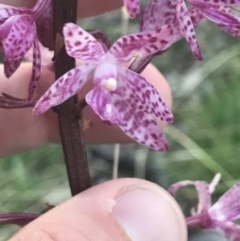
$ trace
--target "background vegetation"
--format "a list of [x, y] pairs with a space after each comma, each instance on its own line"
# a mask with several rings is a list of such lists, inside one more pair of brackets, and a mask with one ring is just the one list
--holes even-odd
[[[231, 186], [238, 181], [240, 166], [239, 158], [240, 152], [240, 106], [239, 95], [240, 91], [239, 70], [240, 63], [239, 52], [239, 41], [224, 33], [215, 25], [205, 20], [197, 29], [197, 36], [201, 45], [204, 60], [200, 62], [195, 60], [185, 40], [180, 41], [164, 54], [154, 59], [154, 63], [165, 76], [171, 85], [174, 102], [173, 110], [176, 120], [174, 124], [167, 127], [165, 131], [170, 144], [170, 151], [166, 153], [155, 152], [137, 144], [121, 145], [120, 150], [120, 165], [119, 176], [136, 176], [153, 181], [166, 188], [173, 182], [189, 179], [210, 181], [217, 172], [222, 172], [222, 180], [214, 195], [214, 201], [220, 196]], [[45, 203], [58, 204], [69, 198], [70, 195], [61, 147], [57, 145], [50, 145], [38, 149], [4, 158], [0, 162], [0, 211], [26, 211], [41, 212], [47, 208]], [[81, 21], [81, 26], [90, 29], [101, 29], [107, 32], [114, 42], [123, 32], [137, 32], [137, 21], [125, 19], [120, 11], [111, 13]], [[88, 155], [92, 178], [95, 184], [111, 178], [114, 152], [114, 145], [97, 145], [88, 147]], [[193, 189], [184, 189], [180, 194], [178, 199], [184, 210], [188, 211], [190, 206], [197, 204], [196, 193]], [[190, 241], [203, 240], [221, 240], [220, 236], [211, 232], [205, 232], [200, 234], [190, 233]], [[18, 229], [13, 226], [5, 226], [0, 229], [0, 240], [6, 240]]]

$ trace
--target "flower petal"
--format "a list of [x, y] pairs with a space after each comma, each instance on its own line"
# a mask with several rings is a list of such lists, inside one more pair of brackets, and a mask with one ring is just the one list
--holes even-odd
[[230, 221], [233, 220], [240, 218], [240, 182], [236, 184], [230, 189], [213, 205], [210, 210], [210, 214], [213, 218], [221, 221], [222, 220]]
[[191, 19], [188, 9], [184, 1], [182, 0], [178, 0], [178, 3], [176, 9], [177, 17], [180, 30], [182, 34], [186, 39], [189, 44], [194, 55], [197, 59], [201, 60], [202, 58], [202, 57], [199, 45], [195, 35], [194, 26]]
[[101, 45], [91, 34], [87, 32], [77, 25], [72, 23], [68, 23], [64, 25], [63, 31], [65, 42], [67, 52], [70, 56], [81, 60], [94, 62], [92, 61], [98, 62], [101, 57], [105, 56], [105, 54], [104, 50]]
[[9, 18], [16, 15], [30, 15], [31, 13], [31, 9], [24, 7], [14, 7], [9, 5], [1, 4], [0, 5], [0, 24], [1, 24], [7, 20]]
[[126, 88], [131, 91], [130, 94], [130, 97], [133, 93], [138, 100], [140, 106], [140, 110], [142, 110], [147, 113], [152, 114], [155, 119], [156, 120], [165, 121], [163, 122], [171, 123], [175, 120], [170, 110], [167, 106], [166, 104], [161, 97], [158, 91], [140, 75], [122, 66], [118, 66], [118, 81], [119, 85], [117, 89], [122, 88], [122, 91], [125, 91], [125, 87]]
[[208, 6], [210, 7], [200, 8], [200, 9], [203, 15], [208, 19], [218, 24], [230, 25], [233, 26], [239, 26], [240, 22], [240, 18], [232, 13], [231, 9], [226, 6]]
[[213, 6], [236, 6], [236, 7], [240, 5], [240, 1], [238, 0], [206, 0], [208, 1], [204, 0], [188, 0], [188, 2], [194, 6], [196, 6], [200, 8], [204, 7]]
[[207, 183], [204, 181], [190, 181], [186, 180], [188, 181], [181, 181], [174, 184], [170, 186], [168, 190], [171, 193], [169, 194], [175, 195], [178, 190], [183, 187], [185, 187], [191, 185], [195, 186], [197, 190], [198, 194], [199, 202], [197, 210], [197, 214], [199, 214], [203, 212], [207, 212], [209, 210], [211, 203], [211, 199], [209, 187], [208, 183]]
[[189, 10], [189, 14], [191, 18], [193, 25], [195, 26], [204, 19], [206, 18], [204, 16], [199, 9], [194, 7], [191, 7]]
[[44, 94], [39, 100], [36, 104], [34, 108], [33, 113], [37, 115], [45, 112], [52, 107], [60, 104], [66, 100], [67, 99], [76, 94], [83, 86], [87, 81], [92, 71], [96, 66], [92, 64], [85, 64], [81, 66], [73, 69], [69, 71], [57, 80]]
[[134, 18], [140, 13], [140, 1], [138, 0], [123, 0], [124, 4], [124, 5], [126, 8], [131, 17]]
[[17, 60], [23, 58], [24, 56], [31, 47], [35, 38], [35, 24], [31, 16], [23, 15], [25, 16], [15, 16], [8, 19], [0, 28], [0, 36], [2, 40], [3, 38], [3, 44], [5, 56], [8, 60]]
[[94, 111], [99, 117], [102, 121], [106, 121], [110, 123], [111, 124], [118, 124], [121, 120], [121, 118], [115, 108], [111, 95], [109, 91], [99, 86], [95, 86], [85, 97], [86, 101], [88, 104]]
[[[37, 0], [36, 4], [34, 6], [31, 10], [31, 15], [34, 19], [35, 20], [39, 18], [43, 13], [44, 15], [44, 12], [48, 10], [49, 7], [50, 9], [50, 5], [52, 2], [52, 0]], [[47, 23], [50, 24], [52, 23]]]
[[35, 38], [33, 49], [33, 62], [32, 73], [29, 85], [28, 92], [28, 99], [30, 100], [33, 96], [35, 90], [37, 86], [38, 80], [40, 79], [41, 69], [41, 57], [40, 50], [37, 38]]
[[[133, 109], [129, 108], [122, 114], [125, 114], [125, 120], [119, 123], [117, 123], [118, 125], [123, 131], [127, 135], [131, 138], [137, 142], [142, 144], [154, 150], [164, 152], [164, 151], [168, 151], [168, 144], [167, 140], [165, 136], [160, 129], [160, 127], [156, 124], [151, 115], [145, 113], [140, 111], [136, 113], [136, 114], [133, 118], [128, 121], [127, 122], [128, 116], [132, 114]], [[119, 105], [118, 108], [121, 108], [126, 107], [130, 105], [127, 101], [121, 101], [121, 105], [119, 101]]]
[[[50, 49], [45, 48], [39, 41], [38, 43], [40, 51], [41, 59], [41, 66], [48, 69], [52, 71], [54, 70], [54, 62], [52, 60], [54, 56], [54, 52], [49, 50]], [[31, 48], [25, 55], [25, 59], [28, 61], [33, 62], [33, 56], [34, 58], [33, 52], [34, 48]]]
[[21, 59], [15, 60], [11, 60], [9, 61], [8, 59], [4, 58], [4, 73], [7, 78], [10, 78], [19, 67], [21, 63]]
[[176, 17], [176, 6], [177, 2], [174, 0], [151, 0], [146, 6], [141, 14], [141, 31], [152, 31], [165, 25], [172, 24], [174, 23], [176, 28], [177, 28]]
[[108, 55], [114, 58], [117, 62], [122, 63], [130, 61], [133, 57], [140, 56], [147, 56], [152, 55], [161, 50], [165, 49], [167, 44], [172, 40], [173, 36], [172, 29], [168, 26], [170, 25], [166, 25], [160, 28], [155, 31], [151, 32], [144, 32], [136, 34], [130, 34], [123, 37], [116, 41], [108, 53]]
[[54, 49], [54, 43], [53, 24], [53, 7], [51, 4], [44, 13], [38, 18], [36, 22], [38, 38], [40, 42], [41, 42], [43, 46], [52, 50]]

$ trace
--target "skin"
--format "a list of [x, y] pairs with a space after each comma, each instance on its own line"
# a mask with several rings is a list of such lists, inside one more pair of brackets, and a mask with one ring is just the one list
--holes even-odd
[[[177, 203], [165, 190], [155, 184], [140, 179], [119, 179], [106, 182], [91, 188], [51, 210], [21, 230], [11, 241], [31, 240], [35, 241], [42, 240], [48, 241], [77, 240], [85, 241], [90, 240], [104, 241], [117, 240], [146, 240], [153, 241], [161, 239], [163, 241], [186, 241], [186, 228], [184, 218]], [[4, 156], [33, 148], [52, 142], [59, 142], [57, 121], [55, 113], [51, 110], [40, 116], [32, 116], [32, 108], [17, 110], [6, 110], [0, 109], [0, 156]], [[84, 111], [84, 118], [93, 122], [93, 126], [85, 131], [85, 138], [87, 143], [99, 143], [130, 142], [129, 138], [124, 135], [118, 127], [103, 124], [88, 106]], [[3, 66], [0, 66], [0, 91], [24, 99], [27, 95], [27, 88], [32, 66], [28, 63], [24, 63], [10, 79], [5, 78], [3, 72]], [[80, 0], [79, 5], [79, 17], [87, 17], [119, 8], [122, 4], [122, 0]], [[160, 93], [169, 107], [171, 107], [171, 91], [165, 79], [154, 66], [149, 65], [142, 74]], [[40, 96], [54, 82], [54, 76], [52, 72], [44, 69], [35, 96]], [[1, 0], [0, 3], [16, 6], [33, 6], [36, 1], [32, 0]], [[93, 85], [90, 80], [79, 94], [81, 99]], [[159, 123], [160, 129], [165, 124]], [[143, 202], [145, 196], [147, 201]]]

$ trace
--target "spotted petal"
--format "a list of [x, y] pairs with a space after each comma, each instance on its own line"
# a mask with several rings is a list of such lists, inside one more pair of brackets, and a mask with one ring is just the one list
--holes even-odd
[[189, 14], [191, 18], [193, 25], [195, 26], [200, 23], [203, 19], [205, 19], [204, 15], [203, 15], [199, 9], [194, 7], [191, 7], [189, 10]]
[[125, 85], [130, 90], [132, 95], [134, 92], [135, 98], [139, 99], [140, 110], [144, 110], [144, 112], [151, 114], [152, 114], [155, 120], [160, 120], [168, 123], [172, 123], [174, 120], [174, 118], [171, 112], [157, 90], [140, 75], [124, 67], [120, 66], [118, 66], [118, 77], [120, 80], [120, 84], [122, 84], [123, 85], [119, 87], [124, 91], [125, 87], [122, 87]]
[[130, 61], [133, 57], [140, 56], [147, 56], [152, 55], [161, 50], [165, 49], [167, 44], [173, 39], [172, 30], [168, 25], [166, 25], [161, 28], [160, 28], [153, 32], [144, 32], [136, 34], [130, 34], [125, 36], [121, 38], [117, 41], [114, 44], [111, 48], [108, 54], [114, 58], [117, 62], [121, 63]]
[[202, 58], [200, 48], [197, 40], [195, 35], [194, 26], [191, 19], [188, 9], [184, 1], [185, 0], [178, 0], [178, 3], [176, 8], [177, 18], [180, 30], [182, 34], [186, 39], [190, 46], [193, 53], [197, 59], [201, 60]]
[[212, 6], [224, 6], [222, 5], [229, 6], [239, 6], [240, 4], [240, 0], [188, 0], [189, 3], [193, 5], [198, 5], [198, 7], [202, 7], [211, 5]]
[[23, 14], [27, 15], [31, 14], [31, 9], [24, 7], [14, 7], [9, 5], [1, 4], [0, 5], [0, 24], [1, 24], [7, 20], [9, 18], [16, 15], [25, 15]]
[[4, 73], [7, 78], [10, 78], [19, 67], [21, 63], [21, 59], [15, 60], [11, 60], [9, 61], [8, 59], [4, 58]]
[[207, 5], [207, 6], [203, 8], [198, 8], [200, 9], [202, 14], [208, 19], [218, 24], [221, 24], [235, 26], [239, 26], [240, 22], [240, 18], [232, 13], [231, 9], [229, 7], [225, 6], [215, 6]]
[[[54, 69], [54, 62], [52, 61], [54, 54], [54, 52], [49, 50], [50, 49], [46, 48], [39, 42], [38, 44], [39, 46], [41, 58], [41, 66], [48, 69], [49, 70], [53, 71]], [[25, 59], [31, 62], [33, 62], [33, 59], [35, 55], [33, 54], [34, 52], [34, 48], [32, 48], [26, 53], [25, 58]]]
[[35, 115], [41, 114], [45, 112], [52, 107], [60, 104], [66, 100], [67, 99], [76, 94], [83, 86], [87, 81], [92, 71], [96, 66], [92, 64], [85, 64], [81, 66], [73, 69], [69, 71], [57, 80], [45, 93], [36, 104], [33, 111]]
[[100, 58], [102, 58], [105, 54], [104, 49], [103, 49], [101, 44], [90, 34], [77, 25], [72, 23], [66, 23], [64, 27], [63, 31], [65, 42], [67, 53], [72, 57], [85, 61], [98, 62]]
[[175, 0], [151, 0], [146, 6], [143, 11], [141, 15], [141, 31], [152, 31], [165, 25], [172, 24], [174, 23], [176, 28], [178, 27], [176, 21], [176, 7], [177, 1]]
[[195, 186], [197, 190], [198, 194], [199, 202], [197, 212], [197, 214], [199, 214], [203, 212], [207, 212], [210, 207], [211, 203], [211, 199], [209, 187], [208, 183], [207, 183], [203, 181], [180, 181], [182, 182], [178, 182], [170, 186], [168, 190], [172, 195], [175, 195], [178, 190], [183, 187], [191, 185]]
[[228, 221], [235, 220], [239, 218], [240, 218], [240, 182], [236, 184], [223, 195], [212, 207], [210, 211], [211, 216], [215, 219], [219, 220], [223, 220]]
[[[29, 85], [28, 94], [28, 99], [30, 100], [33, 96], [35, 90], [37, 86], [38, 80], [40, 79], [41, 69], [41, 57], [40, 50], [37, 38], [36, 37], [34, 42], [33, 49], [33, 62], [32, 73]], [[36, 35], [36, 32], [35, 33]]]
[[33, 20], [30, 16], [24, 15], [22, 16], [15, 16], [8, 19], [0, 28], [0, 37], [3, 41], [3, 45], [5, 54], [5, 57], [9, 60], [15, 60], [22, 59], [26, 53], [31, 47], [33, 44], [35, 37], [35, 24]]
[[134, 18], [140, 13], [140, 0], [123, 0], [124, 4], [124, 5], [126, 8], [131, 17]]

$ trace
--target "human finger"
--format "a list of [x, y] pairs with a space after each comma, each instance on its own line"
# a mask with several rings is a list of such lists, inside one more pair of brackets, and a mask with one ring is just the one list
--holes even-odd
[[132, 240], [137, 241], [186, 241], [186, 224], [182, 213], [176, 201], [163, 189], [155, 184], [144, 180], [127, 178], [109, 181], [91, 188], [74, 197], [65, 203], [53, 209], [28, 225], [9, 241], [38, 240], [53, 241], [71, 240], [72, 241], [108, 241], [117, 240], [128, 241]]

